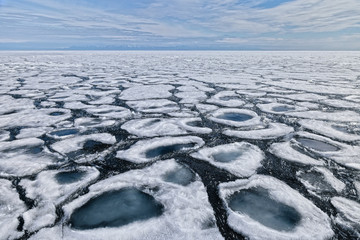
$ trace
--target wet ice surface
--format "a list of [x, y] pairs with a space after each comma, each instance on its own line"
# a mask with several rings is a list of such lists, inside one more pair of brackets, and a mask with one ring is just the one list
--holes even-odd
[[[0, 58], [0, 239], [114, 239], [121, 235], [123, 239], [354, 239], [360, 237], [359, 219], [360, 183], [360, 84], [360, 54], [354, 52], [119, 52], [2, 52]], [[119, 206], [117, 211], [112, 211], [115, 205]]]

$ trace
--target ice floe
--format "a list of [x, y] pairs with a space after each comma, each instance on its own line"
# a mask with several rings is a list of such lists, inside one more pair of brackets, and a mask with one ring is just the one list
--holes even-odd
[[[96, 150], [96, 146], [91, 146], [90, 142], [94, 145], [96, 145], [96, 143], [107, 145], [111, 145], [115, 143], [116, 143], [116, 141], [115, 137], [108, 133], [96, 133], [92, 134], [79, 136], [76, 136], [72, 138], [68, 138], [57, 142], [51, 145], [51, 148], [58, 152], [62, 154], [66, 154], [72, 152], [83, 149], [83, 150], [87, 150], [85, 148], [89, 148], [90, 152], [92, 152]], [[87, 147], [87, 143], [89, 143], [90, 145]]]
[[47, 226], [54, 224], [56, 217], [55, 207], [63, 202], [72, 195], [76, 193], [77, 191], [96, 179], [100, 173], [94, 167], [79, 167], [75, 169], [54, 170], [44, 171], [38, 174], [35, 180], [31, 180], [25, 179], [20, 182], [20, 184], [26, 191], [26, 195], [27, 197], [36, 201], [36, 206], [23, 214], [24, 222], [23, 229], [33, 232]]
[[130, 133], [139, 137], [152, 137], [156, 136], [179, 135], [183, 135], [189, 133], [196, 133], [203, 134], [210, 133], [212, 130], [206, 127], [196, 126], [196, 123], [199, 122], [201, 123], [201, 118], [173, 118], [169, 119], [165, 118], [164, 119], [158, 118], [148, 118], [144, 119], [139, 119], [131, 120], [122, 125], [121, 128], [124, 129]]
[[177, 104], [176, 102], [171, 101], [167, 99], [148, 99], [150, 100], [142, 101], [127, 101], [126, 103], [132, 108], [140, 112], [149, 113], [165, 113], [177, 111], [180, 109]]
[[175, 88], [174, 87], [170, 85], [164, 85], [158, 84], [160, 85], [154, 85], [134, 86], [129, 88], [125, 90], [120, 94], [119, 98], [125, 100], [135, 100], [150, 99], [167, 98], [173, 95], [169, 92], [169, 91]]
[[238, 127], [257, 125], [261, 123], [260, 118], [255, 112], [245, 109], [228, 108], [226, 109], [220, 109], [215, 111], [210, 114], [209, 119], [215, 122], [231, 126]]
[[51, 229], [44, 229], [34, 236], [35, 239], [44, 238], [51, 236], [59, 236], [63, 239], [75, 239], [79, 238], [96, 239], [107, 239], [120, 237], [125, 239], [223, 239], [216, 226], [212, 208], [207, 199], [206, 189], [198, 177], [194, 177], [191, 183], [184, 186], [167, 180], [167, 175], [183, 167], [173, 160], [158, 162], [147, 168], [140, 170], [133, 170], [101, 181], [91, 186], [88, 193], [78, 198], [64, 206], [64, 218], [69, 224], [62, 227], [61, 235], [57, 226]]
[[0, 198], [0, 239], [14, 239], [18, 238], [23, 234], [17, 230], [18, 226], [20, 223], [18, 218], [24, 211], [25, 213], [26, 208], [25, 204], [21, 201], [18, 194], [16, 190], [12, 185], [10, 181], [4, 179], [0, 179], [0, 193], [1, 191]]
[[256, 169], [260, 167], [264, 156], [263, 152], [256, 146], [246, 142], [236, 142], [234, 143], [220, 145], [210, 148], [201, 148], [198, 152], [191, 154], [192, 157], [203, 160], [207, 161], [213, 165], [219, 168], [224, 169], [231, 173], [240, 177], [247, 177], [252, 175], [256, 173]]
[[23, 176], [35, 174], [44, 168], [52, 164], [56, 164], [60, 159], [58, 155], [52, 153], [44, 146], [44, 142], [37, 138], [26, 138], [24, 139], [16, 140], [12, 141], [4, 142], [0, 145], [0, 176]]
[[305, 171], [301, 170], [297, 172], [297, 176], [298, 178], [310, 192], [316, 195], [319, 194], [329, 193], [333, 193], [335, 192], [339, 193], [345, 189], [346, 185], [341, 181], [334, 176], [331, 171], [323, 167], [314, 167], [307, 171]]
[[239, 180], [232, 182], [219, 184], [220, 195], [227, 209], [229, 226], [238, 232], [252, 239], [328, 239], [334, 234], [331, 228], [330, 222], [330, 218], [310, 201], [281, 181], [273, 177], [260, 175], [254, 175], [249, 179]]
[[280, 137], [289, 134], [295, 130], [291, 127], [286, 125], [287, 124], [275, 123], [268, 123], [265, 128], [256, 129], [240, 130], [236, 130], [228, 129], [223, 131], [223, 134], [240, 138], [249, 139], [271, 139]]
[[165, 137], [155, 138], [148, 140], [141, 140], [132, 145], [129, 149], [125, 150], [121, 150], [117, 152], [116, 157], [122, 159], [136, 163], [143, 163], [155, 160], [166, 155], [184, 151], [196, 149], [204, 145], [204, 142], [201, 138], [193, 136], [186, 136], [182, 137]]
[[294, 105], [279, 103], [277, 103], [273, 102], [275, 103], [261, 104], [256, 105], [264, 112], [275, 114], [283, 114], [287, 112], [302, 111], [304, 111], [309, 110], [305, 107], [302, 107]]
[[244, 101], [240, 99], [239, 95], [232, 91], [221, 91], [216, 94], [206, 102], [214, 104], [217, 105], [219, 105], [227, 107], [239, 107], [244, 105], [245, 103]]
[[360, 203], [357, 202], [343, 197], [333, 197], [331, 200], [331, 204], [337, 209], [338, 213], [335, 220], [342, 225], [343, 225], [350, 228], [357, 229], [357, 237], [360, 237]]
[[337, 124], [335, 123], [321, 121], [304, 119], [299, 121], [302, 127], [326, 136], [343, 141], [350, 142], [356, 141], [360, 141], [360, 135], [357, 135], [338, 130], [337, 128]]

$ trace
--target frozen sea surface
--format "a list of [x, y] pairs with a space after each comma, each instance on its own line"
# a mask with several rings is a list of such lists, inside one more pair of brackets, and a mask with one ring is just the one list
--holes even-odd
[[360, 204], [360, 52], [104, 52], [0, 52], [0, 239], [207, 239], [360, 239], [359, 214]]

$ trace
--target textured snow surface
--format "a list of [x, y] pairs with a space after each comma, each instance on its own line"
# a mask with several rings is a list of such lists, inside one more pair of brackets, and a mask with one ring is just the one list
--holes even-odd
[[[192, 239], [360, 239], [359, 215], [360, 193], [360, 52], [354, 52], [143, 52], [70, 52], [1, 52], [0, 59], [0, 239]], [[116, 210], [114, 206], [122, 206], [130, 203], [127, 207]]]

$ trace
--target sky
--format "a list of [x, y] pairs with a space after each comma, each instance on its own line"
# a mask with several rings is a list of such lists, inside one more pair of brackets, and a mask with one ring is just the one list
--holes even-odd
[[77, 50], [232, 50], [360, 50], [360, 0], [0, 0], [0, 50], [60, 50], [64, 49]]

